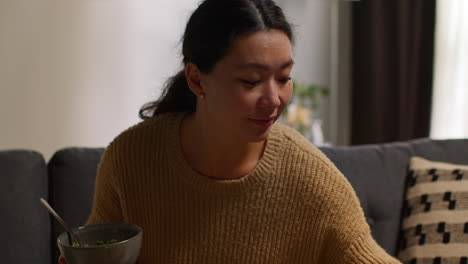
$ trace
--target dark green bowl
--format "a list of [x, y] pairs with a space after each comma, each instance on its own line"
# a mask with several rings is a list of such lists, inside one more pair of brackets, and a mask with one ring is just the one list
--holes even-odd
[[[66, 232], [62, 233], [57, 239], [57, 244], [62, 255], [68, 264], [91, 264], [95, 263], [104, 264], [136, 264], [141, 247], [143, 232], [142, 228], [134, 224], [120, 223], [106, 223], [104, 224], [99, 224], [86, 226], [77, 228], [73, 228], [73, 231], [88, 247], [74, 247], [69, 244], [68, 237]], [[116, 239], [117, 243], [105, 245], [98, 245], [96, 241], [106, 241]]]

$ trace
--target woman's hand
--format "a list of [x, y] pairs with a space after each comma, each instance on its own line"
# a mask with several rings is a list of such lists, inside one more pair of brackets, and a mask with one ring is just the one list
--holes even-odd
[[65, 259], [61, 256], [60, 255], [58, 262], [58, 264], [66, 264], [66, 263]]

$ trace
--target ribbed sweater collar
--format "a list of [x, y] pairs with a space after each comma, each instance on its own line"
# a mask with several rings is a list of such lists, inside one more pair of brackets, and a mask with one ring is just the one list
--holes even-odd
[[177, 114], [167, 116], [169, 120], [166, 132], [166, 136], [168, 144], [166, 150], [170, 165], [175, 172], [177, 177], [179, 177], [193, 188], [197, 189], [204, 192], [222, 194], [240, 194], [264, 186], [275, 170], [279, 153], [280, 153], [281, 131], [275, 124], [270, 131], [265, 149], [261, 159], [255, 168], [248, 174], [239, 179], [225, 180], [218, 180], [210, 178], [199, 173], [192, 169], [183, 155], [180, 140], [180, 126], [183, 119], [187, 113], [175, 113]]

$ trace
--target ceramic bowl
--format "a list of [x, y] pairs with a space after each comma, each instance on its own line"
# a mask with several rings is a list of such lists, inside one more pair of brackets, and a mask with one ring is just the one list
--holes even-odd
[[[123, 223], [105, 223], [86, 226], [72, 229], [86, 246], [82, 247], [72, 246], [69, 241], [67, 232], [62, 233], [57, 239], [59, 249], [67, 264], [135, 264], [138, 258], [142, 242], [143, 230], [138, 225]], [[119, 241], [111, 244], [99, 245], [103, 241], [109, 241], [112, 240]]]

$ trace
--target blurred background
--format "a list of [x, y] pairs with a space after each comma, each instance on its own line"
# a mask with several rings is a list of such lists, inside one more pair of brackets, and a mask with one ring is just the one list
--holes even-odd
[[[0, 0], [0, 149], [33, 149], [42, 153], [47, 160], [58, 149], [71, 146], [105, 147], [118, 133], [139, 121], [138, 110], [144, 103], [157, 98], [165, 81], [181, 67], [179, 41], [187, 19], [200, 0], [138, 0], [128, 1], [106, 0]], [[318, 108], [310, 109], [308, 128], [320, 128], [309, 135], [315, 144], [350, 145], [389, 142], [422, 137], [445, 138], [457, 138], [468, 137], [468, 21], [468, 2], [464, 0], [366, 0], [356, 1], [334, 0], [276, 0], [295, 27], [298, 39], [294, 51], [296, 63], [293, 75], [295, 81], [305, 85], [317, 85], [329, 89], [328, 95], [318, 97]]]

